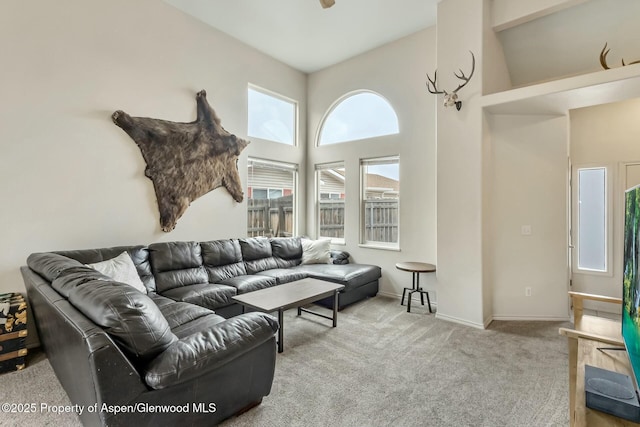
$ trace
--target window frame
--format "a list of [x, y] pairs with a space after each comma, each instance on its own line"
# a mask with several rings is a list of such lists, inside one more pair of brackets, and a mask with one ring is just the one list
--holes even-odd
[[[251, 83], [248, 83], [247, 90], [247, 137], [260, 140], [284, 145], [290, 147], [298, 147], [299, 143], [299, 102], [286, 96]], [[249, 106], [249, 91], [252, 90], [259, 93], [293, 105], [293, 143], [291, 144], [271, 139], [267, 139], [259, 136], [251, 135], [249, 125], [250, 121], [249, 114], [250, 109]]]
[[[336, 162], [320, 164], [316, 164], [314, 168], [315, 176], [315, 206], [316, 228], [316, 235], [318, 239], [325, 238], [331, 239], [331, 243], [342, 245], [346, 244], [347, 204], [346, 171], [345, 162], [342, 161]], [[343, 227], [343, 238], [324, 236], [321, 234], [320, 211], [320, 200], [337, 200], [335, 199], [321, 199], [320, 184], [321, 176], [321, 172], [324, 171], [337, 168], [341, 168], [345, 170], [344, 180], [345, 178], [344, 195], [344, 209], [343, 216], [344, 220]], [[328, 194], [337, 194], [339, 193], [334, 193], [328, 192]]]
[[[249, 157], [247, 160], [247, 171], [252, 165], [256, 163], [291, 172], [293, 176], [292, 187], [292, 207], [293, 213], [292, 236], [297, 236], [298, 234], [299, 212], [299, 197], [298, 193], [299, 187], [299, 178], [300, 168], [298, 164], [291, 163], [273, 160], [254, 157]], [[269, 190], [281, 190], [284, 197], [285, 188], [267, 187], [255, 187], [259, 189], [266, 189], [268, 197]], [[245, 221], [246, 227], [246, 235], [249, 236], [249, 220], [248, 215], [249, 199], [247, 196], [247, 220]], [[247, 184], [247, 195], [250, 184], [249, 176], [247, 175], [246, 186]]]
[[265, 191], [266, 196], [267, 197], [263, 198], [267, 200], [272, 198], [270, 194], [274, 191], [279, 191], [281, 195], [279, 196], [282, 197], [285, 195], [285, 189], [280, 187], [251, 187], [252, 199], [255, 199], [254, 195], [256, 190]]
[[[598, 163], [599, 164], [590, 164], [576, 165], [573, 167], [572, 180], [576, 188], [571, 191], [574, 193], [573, 210], [573, 222], [572, 239], [574, 243], [573, 251], [572, 269], [572, 273], [576, 274], [609, 277], [612, 277], [614, 273], [613, 258], [613, 240], [614, 194], [613, 190], [614, 186], [614, 169], [611, 165]], [[580, 207], [579, 203], [580, 187], [580, 170], [596, 170], [598, 169], [604, 170], [605, 209], [604, 230], [604, 252], [605, 269], [601, 270], [585, 268], [581, 268], [579, 264], [580, 260]]]
[[[379, 249], [396, 251], [400, 251], [401, 246], [401, 193], [400, 189], [401, 185], [400, 172], [400, 154], [369, 158], [360, 158], [359, 163], [360, 186], [359, 221], [360, 221], [359, 228], [359, 246], [365, 248]], [[384, 164], [398, 163], [398, 186], [397, 209], [397, 242], [385, 242], [366, 239], [366, 221], [365, 217], [366, 213], [366, 201], [365, 174], [364, 166], [372, 166]]]
[[[401, 131], [400, 120], [397, 112], [392, 103], [385, 97], [379, 93], [368, 89], [360, 89], [355, 91], [347, 92], [334, 101], [325, 112], [321, 119], [320, 123], [317, 129], [315, 137], [315, 147], [326, 147], [338, 144], [350, 143], [350, 142], [367, 140], [371, 139], [396, 135], [400, 135]], [[369, 93], [377, 96], [386, 102], [390, 107], [394, 114], [398, 129], [397, 133], [370, 136], [356, 139], [326, 144], [321, 144], [320, 140], [327, 120], [337, 107], [349, 98], [364, 93]]]

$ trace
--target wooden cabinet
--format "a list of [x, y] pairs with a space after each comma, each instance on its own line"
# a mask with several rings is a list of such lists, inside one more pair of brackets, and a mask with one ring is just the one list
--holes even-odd
[[609, 427], [626, 426], [640, 426], [640, 424], [629, 421], [595, 410], [586, 407], [585, 398], [584, 365], [590, 365], [632, 376], [632, 373], [626, 351], [605, 350], [601, 351], [597, 348], [608, 347], [612, 347], [609, 343], [592, 340], [584, 338], [578, 338], [577, 365], [577, 370], [575, 392], [575, 406], [572, 415], [572, 426], [605, 426]]
[[567, 337], [569, 352], [569, 397], [570, 425], [578, 427], [623, 426], [640, 426], [640, 425], [602, 412], [586, 408], [584, 380], [584, 365], [589, 365], [622, 373], [628, 375], [632, 375], [630, 366], [626, 351], [622, 350], [609, 350], [601, 351], [597, 348], [610, 347], [625, 347], [621, 334], [621, 321], [583, 314], [583, 300], [589, 300], [616, 304], [620, 304], [622, 299], [574, 292], [568, 292], [571, 297], [574, 315], [574, 329], [560, 328], [559, 333]]

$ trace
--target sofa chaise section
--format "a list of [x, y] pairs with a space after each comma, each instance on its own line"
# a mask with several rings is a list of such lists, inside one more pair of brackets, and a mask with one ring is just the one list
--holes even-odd
[[[381, 276], [381, 270], [379, 266], [360, 264], [354, 264], [332, 265], [328, 268], [323, 264], [312, 264], [308, 265], [301, 265], [293, 269], [296, 271], [305, 274], [309, 277], [342, 284], [346, 287], [340, 292], [339, 299], [339, 310], [358, 301], [377, 295], [379, 286], [378, 281]], [[333, 307], [333, 299], [329, 297], [316, 302], [316, 303], [329, 308]]]

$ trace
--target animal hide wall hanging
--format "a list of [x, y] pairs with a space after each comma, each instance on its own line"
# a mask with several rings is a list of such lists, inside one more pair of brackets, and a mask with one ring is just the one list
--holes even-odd
[[181, 123], [142, 117], [133, 117], [122, 111], [117, 111], [112, 114], [113, 122], [121, 128], [133, 139], [140, 149], [146, 164], [145, 175], [153, 181], [160, 214], [160, 224], [163, 231], [168, 232], [174, 229], [177, 221], [184, 213], [192, 201], [222, 185], [226, 188], [236, 202], [243, 201], [243, 192], [237, 165], [238, 155], [250, 143], [229, 133], [221, 126], [219, 118], [206, 100], [206, 92], [202, 90], [196, 94], [197, 110], [197, 119], [190, 123]]

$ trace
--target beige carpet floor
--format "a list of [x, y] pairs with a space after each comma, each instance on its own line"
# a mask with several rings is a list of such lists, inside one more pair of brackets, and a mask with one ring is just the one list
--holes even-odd
[[[285, 352], [278, 355], [273, 390], [258, 407], [224, 422], [224, 427], [258, 426], [262, 427], [277, 426], [510, 426], [568, 426], [568, 361], [566, 339], [558, 335], [558, 327], [567, 325], [557, 322], [493, 322], [488, 330], [480, 330], [439, 320], [414, 301], [411, 314], [395, 300], [377, 296], [340, 311], [337, 329], [329, 327], [330, 321], [304, 314], [299, 318], [293, 309], [285, 314]], [[0, 375], [0, 403], [37, 403], [37, 413], [0, 413], [0, 426], [80, 426], [75, 414], [40, 411], [42, 403], [47, 408], [70, 404], [45, 357], [39, 352], [33, 352], [26, 370]]]

